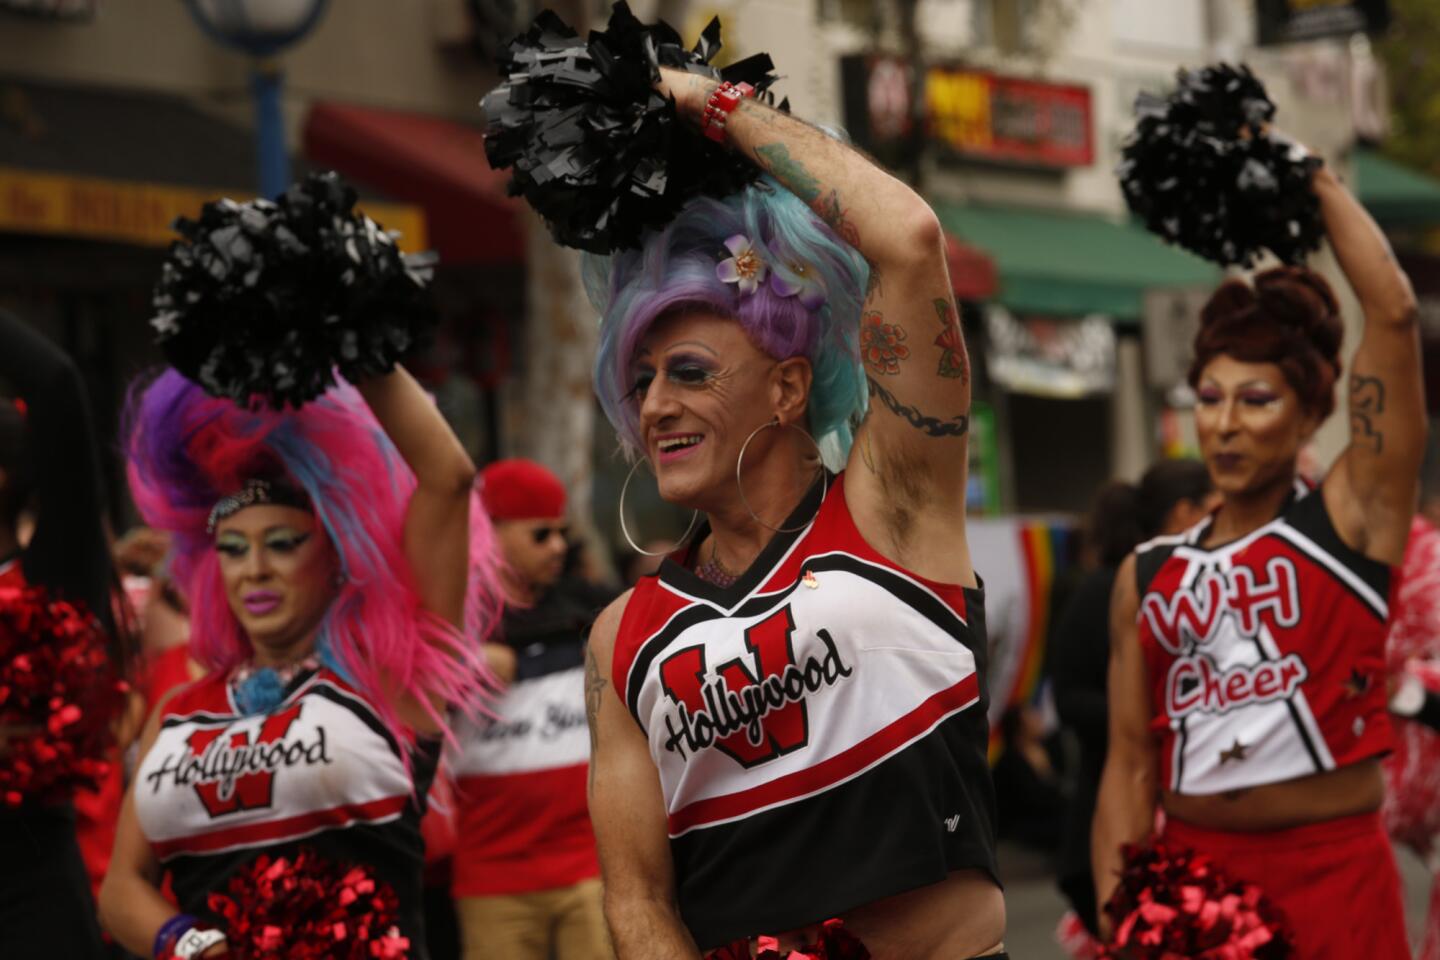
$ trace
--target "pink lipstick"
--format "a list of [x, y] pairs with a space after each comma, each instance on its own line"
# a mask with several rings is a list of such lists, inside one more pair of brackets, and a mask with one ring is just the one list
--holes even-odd
[[246, 593], [242, 599], [242, 603], [248, 613], [254, 616], [262, 616], [271, 612], [279, 606], [282, 600], [281, 595], [276, 592], [265, 590]]

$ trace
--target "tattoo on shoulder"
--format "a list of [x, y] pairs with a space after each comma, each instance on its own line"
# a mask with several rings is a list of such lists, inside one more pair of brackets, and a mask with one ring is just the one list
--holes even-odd
[[883, 315], [880, 311], [867, 311], [862, 315], [860, 331], [860, 351], [866, 365], [876, 375], [894, 375], [900, 372], [899, 361], [909, 358], [910, 350], [904, 343], [906, 332], [899, 324], [885, 322]]
[[942, 350], [939, 363], [938, 376], [945, 378], [959, 379], [965, 382], [969, 381], [969, 360], [961, 329], [953, 307], [949, 298], [935, 298], [933, 302], [941, 324], [942, 330], [933, 343]]
[[1350, 383], [1350, 395], [1351, 443], [1377, 454], [1383, 453], [1384, 441], [1383, 433], [1374, 425], [1374, 419], [1385, 411], [1385, 387], [1383, 381], [1377, 377], [1353, 374]]
[[607, 684], [599, 670], [593, 647], [587, 642], [586, 647], [584, 675], [585, 705], [590, 744], [589, 782], [593, 788], [595, 767], [594, 761], [598, 748], [598, 736], [597, 719], [602, 697]]
[[769, 172], [773, 175], [808, 205], [814, 205], [821, 195], [821, 187], [819, 181], [797, 160], [791, 157], [787, 146], [783, 142], [756, 147], [755, 152]]
[[930, 437], [957, 437], [967, 435], [969, 426], [969, 414], [962, 414], [946, 419], [941, 419], [925, 414], [913, 407], [905, 405], [872, 377], [867, 377], [869, 395], [873, 398], [877, 398], [893, 413], [905, 420], [913, 427]]

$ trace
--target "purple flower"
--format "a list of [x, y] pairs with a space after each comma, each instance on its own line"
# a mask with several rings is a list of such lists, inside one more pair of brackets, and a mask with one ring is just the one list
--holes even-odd
[[738, 234], [732, 236], [725, 241], [725, 246], [733, 256], [718, 263], [716, 269], [717, 277], [727, 283], [738, 283], [741, 294], [753, 294], [758, 288], [759, 284], [765, 280], [768, 269], [748, 237]]
[[771, 271], [769, 288], [778, 296], [784, 297], [798, 296], [801, 304], [806, 309], [812, 311], [823, 305], [826, 299], [825, 291], [816, 276], [815, 271], [806, 264], [799, 262], [793, 262], [786, 265], [778, 265]]

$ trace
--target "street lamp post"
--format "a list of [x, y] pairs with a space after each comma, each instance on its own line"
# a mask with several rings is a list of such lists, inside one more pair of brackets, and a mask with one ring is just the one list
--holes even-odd
[[272, 198], [284, 192], [290, 181], [289, 163], [282, 110], [283, 72], [275, 58], [280, 51], [303, 38], [323, 16], [328, 0], [185, 0], [186, 8], [205, 33], [219, 43], [247, 54], [252, 59], [250, 84], [255, 106], [255, 137], [259, 195]]

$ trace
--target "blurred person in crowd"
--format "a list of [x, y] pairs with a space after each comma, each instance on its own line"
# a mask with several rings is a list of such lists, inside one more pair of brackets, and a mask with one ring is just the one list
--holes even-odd
[[553, 472], [532, 460], [510, 459], [487, 465], [476, 480], [480, 501], [494, 524], [502, 555], [506, 605], [499, 632], [488, 647], [492, 665], [509, 685], [490, 719], [462, 727], [455, 769], [457, 820], [452, 882], [467, 960], [504, 957], [525, 960], [601, 960], [612, 955], [604, 922], [598, 858], [584, 790], [591, 747], [585, 730], [583, 665], [587, 630], [615, 592], [578, 575], [567, 576], [567, 491]]
[[1090, 833], [1106, 750], [1107, 728], [1106, 685], [1109, 657], [1109, 606], [1118, 567], [1137, 544], [1157, 535], [1174, 535], [1195, 525], [1215, 506], [1217, 500], [1206, 465], [1196, 460], [1164, 460], [1148, 469], [1138, 484], [1112, 481], [1098, 493], [1083, 532], [1095, 565], [1083, 578], [1059, 616], [1054, 641], [1053, 681], [1056, 707], [1063, 727], [1074, 733], [1080, 749], [1079, 765], [1065, 817], [1057, 868], [1059, 886], [1090, 934], [1099, 932], [1091, 860]]
[[1384, 787], [1379, 760], [1395, 744], [1386, 706], [1385, 633], [1392, 569], [1402, 562], [1413, 511], [1425, 428], [1415, 297], [1378, 227], [1326, 166], [1312, 178], [1330, 242], [1365, 314], [1364, 332], [1349, 374], [1350, 443], [1315, 490], [1295, 475], [1300, 450], [1334, 408], [1343, 330], [1334, 293], [1322, 277], [1304, 268], [1283, 267], [1221, 285], [1202, 312], [1189, 379], [1197, 394], [1196, 423], [1204, 459], [1223, 500], [1214, 514], [1184, 534], [1153, 540], [1128, 557], [1115, 577], [1109, 684], [1109, 743], [1093, 835], [1097, 902], [1104, 903], [1118, 882], [1123, 844], [1142, 841], [1155, 828], [1157, 803], [1165, 810], [1164, 840], [1206, 854], [1232, 879], [1257, 884], [1285, 916], [1303, 958], [1408, 957], [1398, 875], [1379, 813]]
[[1051, 751], [1045, 717], [1039, 709], [1028, 704], [1016, 704], [1005, 711], [1000, 722], [1001, 751], [993, 768], [997, 808], [1000, 812], [997, 828], [999, 837], [1047, 853], [1054, 853], [1060, 841], [1064, 804], [1061, 782]]
[[123, 576], [122, 583], [138, 618], [142, 655], [151, 662], [177, 647], [185, 646], [189, 638], [188, 610], [166, 568], [171, 539], [163, 532], [139, 525], [132, 528], [116, 541], [114, 549], [116, 563]]
[[[726, 199], [696, 198], [639, 249], [586, 260], [587, 285], [603, 319], [595, 380], [601, 403], [638, 467], [649, 466], [664, 501], [695, 510], [690, 531], [659, 568], [606, 610], [593, 631], [585, 687], [592, 731], [591, 806], [604, 871], [607, 917], [621, 958], [751, 957], [756, 947], [916, 960], [1003, 956], [1005, 906], [996, 877], [993, 788], [988, 770], [983, 599], [967, 545], [964, 491], [970, 393], [968, 361], [946, 272], [942, 231], [926, 201], [858, 152], [804, 122], [733, 93], [726, 112], [706, 105], [727, 94], [702, 76], [661, 70], [660, 92], [674, 96], [682, 122], [713, 124], [731, 149], [772, 175]], [[823, 450], [849, 467], [836, 476], [823, 469]]]
[[[209, 673], [174, 691], [152, 711], [141, 741], [139, 768], [123, 807], [111, 868], [100, 894], [102, 920], [123, 946], [140, 955], [163, 955], [183, 942], [187, 956], [218, 956], [226, 952], [225, 935], [206, 898], [250, 870], [258, 856], [293, 857], [301, 845], [329, 864], [359, 863], [397, 898], [397, 925], [413, 956], [426, 956], [421, 910], [422, 841], [419, 825], [440, 749], [446, 706], [473, 704], [484, 675], [472, 638], [487, 633], [470, 553], [485, 550], [489, 522], [469, 513], [474, 468], [430, 399], [402, 367], [357, 385], [340, 384], [297, 410], [248, 409], [210, 395], [172, 370], [134, 389], [123, 430], [132, 496], [147, 523], [172, 537], [174, 575], [191, 607], [191, 653]], [[243, 756], [270, 758], [267, 770], [234, 773]], [[262, 753], [246, 752], [253, 735], [271, 747]], [[162, 873], [173, 889], [173, 902], [161, 889]]]
[[[111, 635], [113, 662], [123, 665], [122, 618], [116, 616], [118, 593], [105, 527], [99, 459], [84, 386], [74, 362], [63, 352], [13, 314], [0, 310], [0, 375], [17, 390], [21, 402], [0, 398], [0, 587], [41, 586], [66, 601], [84, 603]], [[76, 834], [76, 813], [71, 800], [60, 802], [26, 800], [18, 806], [0, 805], [0, 956], [10, 960], [45, 960], [59, 956], [84, 960], [105, 955], [92, 895]], [[4, 763], [7, 735], [25, 732], [0, 726], [0, 763]], [[28, 514], [33, 525], [23, 538], [19, 528], [22, 513]]]
[[[1440, 869], [1440, 532], [1430, 518], [1440, 506], [1440, 490], [1435, 489], [1436, 474], [1428, 470], [1420, 508], [1412, 522], [1397, 590], [1392, 591], [1391, 616], [1386, 653], [1390, 709], [1397, 718], [1395, 749], [1382, 764], [1387, 786], [1383, 815], [1391, 838], [1411, 848], [1434, 872]], [[1433, 883], [1429, 911], [1421, 953], [1422, 960], [1440, 960], [1440, 881]]]

